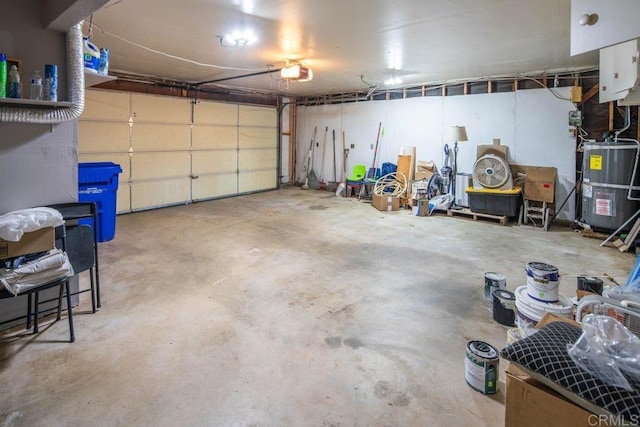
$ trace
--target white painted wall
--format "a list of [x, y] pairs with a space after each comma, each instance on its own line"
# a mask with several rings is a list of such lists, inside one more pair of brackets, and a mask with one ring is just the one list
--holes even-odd
[[[569, 135], [568, 112], [576, 108], [570, 101], [560, 99], [547, 89], [530, 89], [515, 92], [442, 97], [425, 97], [396, 100], [298, 107], [296, 176], [299, 183], [304, 181], [304, 169], [314, 128], [318, 129], [314, 151], [313, 170], [322, 182], [332, 178], [331, 135], [333, 128], [339, 136], [344, 130], [348, 146], [355, 145], [350, 151], [347, 164], [348, 173], [355, 164], [372, 165], [378, 125], [381, 121], [384, 129], [376, 164], [377, 168], [384, 162], [396, 163], [401, 147], [416, 146], [417, 160], [434, 160], [439, 169], [443, 165], [446, 128], [453, 125], [466, 126], [469, 141], [459, 143], [458, 171], [470, 173], [476, 158], [476, 146], [491, 143], [494, 138], [500, 138], [501, 144], [509, 147], [510, 163], [534, 166], [552, 166], [558, 168], [558, 182], [555, 202], [560, 205], [575, 186], [575, 139]], [[559, 214], [559, 218], [573, 220], [575, 216], [575, 204], [573, 195]], [[322, 160], [325, 128], [329, 128], [324, 166]], [[568, 99], [570, 88], [557, 88], [555, 94]], [[338, 154], [338, 171], [342, 170], [342, 157]], [[341, 154], [341, 137], [338, 149]]]
[[[77, 169], [77, 121], [56, 125], [41, 125], [0, 123], [0, 214], [19, 209], [50, 204], [74, 201], [78, 198]], [[11, 1], [1, 0], [0, 5], [0, 51], [10, 57], [21, 59], [25, 70], [22, 76], [24, 94], [28, 97], [28, 80], [35, 69], [43, 70], [45, 64], [59, 64], [59, 99], [66, 100], [66, 71], [65, 36], [61, 33], [41, 29], [42, 2], [38, 0]], [[26, 297], [0, 300], [0, 321], [26, 313]]]

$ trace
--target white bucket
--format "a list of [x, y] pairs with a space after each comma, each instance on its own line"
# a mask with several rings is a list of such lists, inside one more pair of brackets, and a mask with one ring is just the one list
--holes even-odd
[[506, 290], [506, 277], [502, 274], [494, 272], [485, 272], [484, 275], [484, 294], [485, 298], [489, 301], [493, 301], [493, 292], [497, 290]]
[[559, 295], [558, 301], [554, 303], [550, 302], [543, 302], [535, 299], [528, 295], [527, 286], [522, 286], [515, 289], [516, 301], [516, 325], [523, 329], [530, 327], [534, 327], [547, 311], [558, 316], [568, 318], [572, 318], [573, 305], [571, 301], [563, 295]]
[[545, 302], [557, 302], [559, 299], [559, 274], [557, 268], [548, 264], [537, 262], [531, 262], [526, 264], [527, 284], [527, 292], [529, 296], [537, 300]]

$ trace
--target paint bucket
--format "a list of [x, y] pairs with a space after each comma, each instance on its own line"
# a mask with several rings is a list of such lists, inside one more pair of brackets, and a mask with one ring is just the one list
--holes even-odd
[[516, 313], [515, 302], [515, 294], [506, 290], [498, 289], [493, 292], [493, 319], [499, 323], [506, 326], [514, 326]]
[[497, 390], [499, 359], [498, 351], [492, 346], [482, 341], [473, 340], [468, 342], [466, 347], [465, 370], [465, 378], [470, 387], [484, 394], [495, 394]]
[[527, 283], [527, 292], [529, 296], [540, 301], [547, 302], [557, 302], [559, 297], [559, 274], [557, 268], [548, 264], [537, 262], [531, 262], [526, 264]]
[[540, 301], [531, 297], [528, 293], [527, 286], [521, 286], [516, 289], [514, 293], [516, 298], [515, 302], [516, 310], [516, 325], [525, 330], [536, 325], [547, 311], [561, 317], [572, 318], [573, 304], [567, 297], [560, 294], [556, 303]]
[[492, 272], [486, 272], [484, 275], [484, 295], [486, 300], [491, 301], [493, 300], [493, 291], [501, 289], [506, 289], [506, 277], [500, 273]]
[[598, 294], [598, 295], [602, 295], [603, 289], [603, 280], [593, 277], [577, 277], [577, 289], [579, 290], [586, 291]]

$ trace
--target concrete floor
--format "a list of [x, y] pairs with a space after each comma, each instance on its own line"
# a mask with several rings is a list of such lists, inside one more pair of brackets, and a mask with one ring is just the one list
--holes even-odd
[[[584, 238], [572, 230], [554, 226], [548, 233], [528, 227], [502, 226], [493, 221], [474, 221], [461, 217], [415, 217], [408, 211], [381, 213], [367, 203], [294, 187], [279, 191], [120, 216], [115, 240], [100, 244], [102, 307], [96, 314], [88, 313], [88, 295], [74, 311], [77, 341], [69, 345], [66, 319], [52, 324], [35, 337], [19, 328], [4, 332], [0, 346], [0, 426], [88, 425], [201, 426], [233, 425], [296, 426], [499, 426], [504, 420], [504, 360], [500, 365], [499, 393], [488, 397], [468, 387], [464, 377], [465, 343], [473, 338], [504, 348], [507, 328], [493, 321], [490, 308], [483, 299], [484, 271], [505, 273], [510, 291], [525, 283], [525, 264], [535, 260], [556, 265], [564, 275], [598, 275], [605, 272], [624, 282], [636, 256], [599, 246], [600, 241]], [[561, 293], [573, 296], [575, 278], [562, 278]]]

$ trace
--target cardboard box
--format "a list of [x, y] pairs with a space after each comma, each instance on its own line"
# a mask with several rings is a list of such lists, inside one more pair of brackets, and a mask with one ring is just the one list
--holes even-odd
[[32, 232], [24, 233], [19, 242], [13, 242], [0, 239], [0, 259], [11, 258], [23, 255], [48, 251], [55, 247], [55, 231], [53, 227], [47, 227]]
[[422, 199], [427, 198], [428, 185], [428, 181], [415, 181], [410, 185], [412, 185], [411, 196], [412, 199]]
[[478, 145], [476, 149], [477, 153], [476, 154], [476, 159], [478, 159], [486, 154], [490, 154], [495, 155], [502, 158], [508, 162], [508, 147], [506, 146], [500, 145], [500, 139], [494, 139], [491, 145]]
[[433, 176], [434, 172], [430, 171], [416, 171], [414, 175], [414, 179], [417, 180], [427, 180], [431, 178]]
[[429, 216], [429, 200], [427, 199], [414, 199], [412, 204], [412, 214], [415, 216]]
[[546, 312], [543, 316], [538, 322], [535, 327], [536, 329], [540, 329], [550, 323], [555, 322], [563, 322], [571, 324], [578, 327], [582, 325], [572, 319], [564, 317], [559, 316], [549, 312]]
[[374, 193], [373, 196], [372, 203], [375, 208], [381, 211], [398, 211], [400, 204], [400, 199], [397, 197], [387, 196], [381, 197]]
[[599, 420], [598, 416], [565, 399], [554, 391], [535, 380], [513, 364], [509, 364], [506, 369], [505, 427], [537, 427], [543, 425], [547, 427], [582, 427], [592, 425], [607, 426], [603, 422], [598, 425]]
[[555, 184], [557, 172], [556, 167], [542, 167], [530, 166], [526, 168], [525, 187], [524, 192], [525, 198], [530, 200], [550, 203], [554, 203], [555, 197]]

